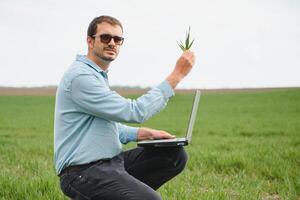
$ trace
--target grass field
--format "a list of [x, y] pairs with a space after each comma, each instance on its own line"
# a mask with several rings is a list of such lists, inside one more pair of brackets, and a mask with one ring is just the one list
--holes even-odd
[[[251, 200], [261, 199], [266, 200], [276, 200], [280, 199], [293, 200], [300, 200], [300, 89], [295, 89], [264, 92], [220, 93], [204, 93], [201, 98], [192, 144], [186, 148], [189, 154], [189, 161], [184, 172], [159, 190], [164, 200], [234, 199]], [[0, 96], [0, 200], [9, 200], [66, 199], [60, 191], [53, 165], [53, 121], [54, 97], [32, 96]], [[142, 125], [154, 128], [167, 130], [178, 135], [185, 135], [193, 95], [189, 94], [178, 94], [170, 102], [168, 108]], [[125, 148], [133, 148], [136, 144], [132, 143]]]

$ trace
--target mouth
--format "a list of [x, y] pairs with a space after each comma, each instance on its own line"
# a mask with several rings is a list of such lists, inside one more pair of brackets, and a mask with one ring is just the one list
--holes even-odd
[[113, 49], [105, 49], [103, 50], [109, 53], [109, 54], [114, 55], [116, 54], [116, 51]]

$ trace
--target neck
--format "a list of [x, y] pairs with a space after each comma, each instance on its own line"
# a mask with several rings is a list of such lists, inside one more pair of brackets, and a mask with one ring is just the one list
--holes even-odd
[[88, 58], [99, 66], [99, 68], [100, 68], [105, 71], [109, 68], [110, 62], [106, 61], [105, 61], [102, 59], [94, 55], [93, 53], [89, 52], [88, 51], [87, 58]]

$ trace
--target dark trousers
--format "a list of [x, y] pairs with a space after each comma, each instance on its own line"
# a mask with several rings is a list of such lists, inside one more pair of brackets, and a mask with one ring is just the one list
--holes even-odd
[[166, 147], [162, 148], [137, 148], [123, 152], [111, 159], [96, 163], [90, 166], [64, 172], [60, 177], [61, 188], [65, 195], [76, 200], [149, 200], [161, 200], [160, 196], [155, 190], [180, 173], [184, 168], [187, 161], [187, 155], [183, 147]]

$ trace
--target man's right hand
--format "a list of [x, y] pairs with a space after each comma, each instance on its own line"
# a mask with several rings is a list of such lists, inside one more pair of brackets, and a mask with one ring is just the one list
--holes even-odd
[[177, 61], [175, 67], [173, 71], [167, 78], [167, 80], [172, 87], [174, 89], [181, 80], [189, 73], [193, 66], [195, 62], [195, 56], [193, 52], [188, 50], [186, 52], [185, 50]]

